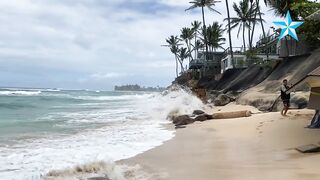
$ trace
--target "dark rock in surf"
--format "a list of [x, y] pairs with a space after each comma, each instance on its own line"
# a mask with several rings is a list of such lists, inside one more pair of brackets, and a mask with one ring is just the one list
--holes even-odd
[[175, 124], [177, 126], [185, 125], [190, 124], [194, 122], [194, 118], [193, 120], [190, 116], [186, 115], [180, 115], [182, 116], [173, 117], [172, 120], [173, 124]]
[[212, 115], [204, 114], [202, 114], [198, 116], [193, 120], [202, 122], [208, 120], [213, 119]]
[[204, 111], [200, 110], [194, 110], [192, 114], [195, 115], [200, 115], [206, 113]]

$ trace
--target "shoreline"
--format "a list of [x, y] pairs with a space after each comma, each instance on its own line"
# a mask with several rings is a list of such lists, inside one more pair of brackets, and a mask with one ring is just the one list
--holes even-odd
[[128, 159], [117, 161], [116, 164], [122, 165], [135, 166], [137, 165], [151, 177], [150, 179], [172, 179], [176, 180], [189, 179], [270, 179], [274, 177], [285, 179], [317, 179], [320, 175], [317, 170], [317, 163], [320, 159], [320, 154], [302, 154], [295, 150], [296, 147], [309, 144], [315, 144], [319, 145], [320, 139], [320, 131], [312, 129], [303, 128], [310, 123], [314, 111], [305, 109], [288, 111], [290, 112], [289, 117], [282, 117], [279, 112], [265, 113], [261, 113], [256, 109], [250, 106], [245, 106], [232, 104], [222, 107], [214, 107], [213, 111], [241, 110], [246, 109], [255, 112], [251, 117], [223, 120], [214, 120], [202, 122], [197, 122], [182, 129], [176, 129], [174, 137], [161, 145]]

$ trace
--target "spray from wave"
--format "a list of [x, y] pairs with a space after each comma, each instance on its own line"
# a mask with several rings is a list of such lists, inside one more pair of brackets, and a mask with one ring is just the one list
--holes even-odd
[[[191, 94], [193, 93], [187, 89], [184, 89], [178, 86], [175, 86], [170, 89], [165, 91], [160, 94], [156, 95], [152, 98], [148, 99], [147, 101], [142, 104], [139, 105], [149, 112], [158, 112], [150, 115], [152, 118], [159, 119], [167, 119], [168, 115], [176, 114], [177, 115], [188, 114], [192, 114], [193, 110], [204, 110], [209, 107], [203, 103], [199, 98]], [[157, 103], [151, 103], [156, 99]]]

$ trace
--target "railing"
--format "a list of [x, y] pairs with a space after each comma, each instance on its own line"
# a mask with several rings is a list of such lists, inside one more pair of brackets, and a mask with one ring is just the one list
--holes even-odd
[[[237, 54], [240, 55], [244, 54], [244, 50], [243, 47], [232, 47], [233, 54]], [[224, 52], [224, 56], [221, 58], [223, 59], [229, 55], [231, 51], [229, 46]]]
[[277, 41], [279, 36], [279, 34], [275, 32], [275, 33], [272, 34], [266, 37], [261, 39], [258, 42], [257, 40], [256, 47], [257, 48], [261, 48], [271, 44]]

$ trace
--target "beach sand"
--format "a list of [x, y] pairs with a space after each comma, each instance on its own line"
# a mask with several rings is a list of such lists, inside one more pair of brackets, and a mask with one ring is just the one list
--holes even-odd
[[310, 122], [314, 113], [314, 110], [294, 110], [290, 111], [287, 117], [281, 116], [279, 112], [267, 113], [262, 113], [250, 106], [243, 106], [232, 104], [221, 108], [215, 107], [212, 111], [216, 112], [221, 111], [250, 110], [255, 113], [251, 117], [234, 119], [214, 120], [203, 122], [197, 122], [182, 129], [177, 129], [175, 137], [160, 146], [126, 160], [119, 161], [118, 164], [139, 165], [146, 171], [152, 175], [152, 179], [193, 180], [229, 179], [242, 180], [258, 180], [281, 179], [287, 179], [294, 180], [309, 179], [311, 180], [320, 178], [319, 164], [320, 164], [320, 154], [302, 154], [295, 150], [296, 147], [309, 144], [319, 144], [320, 140], [320, 130], [316, 129], [309, 129], [305, 128]]

